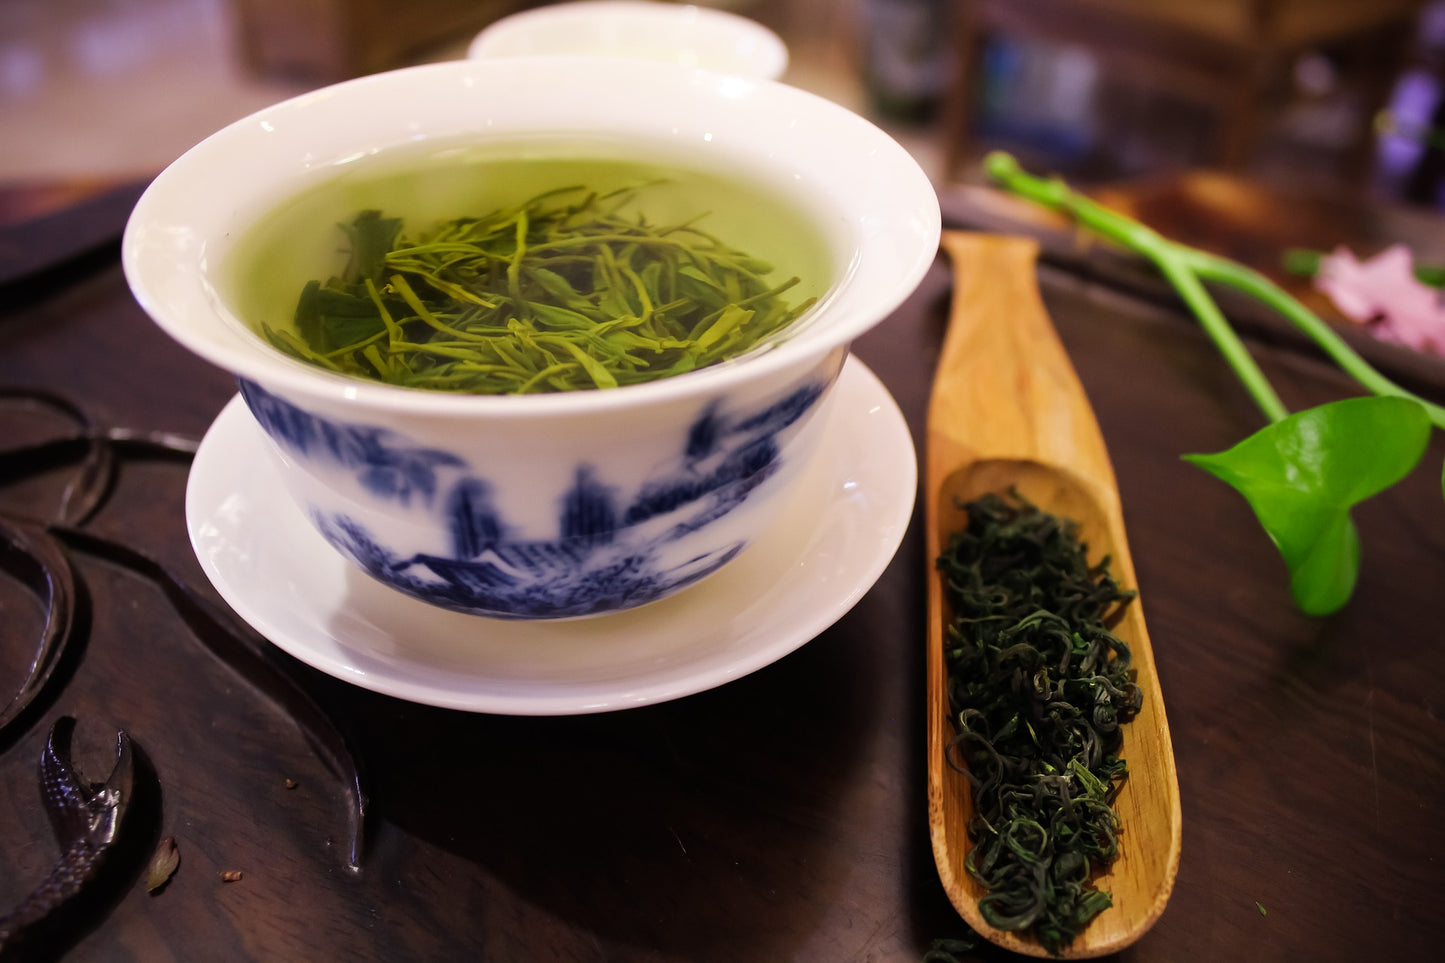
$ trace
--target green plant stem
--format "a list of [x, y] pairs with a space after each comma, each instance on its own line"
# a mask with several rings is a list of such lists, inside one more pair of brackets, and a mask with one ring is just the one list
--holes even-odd
[[1283, 420], [1289, 412], [1232, 327], [1199, 281], [1185, 255], [1189, 250], [1167, 240], [1149, 228], [1104, 207], [1073, 191], [1062, 180], [1035, 178], [1024, 172], [1010, 155], [994, 152], [984, 161], [988, 173], [1010, 191], [1051, 208], [1064, 211], [1103, 237], [1129, 248], [1150, 259], [1174, 286], [1265, 416], [1272, 422]]
[[1208, 293], [1179, 250], [1161, 250], [1150, 254], [1151, 259], [1174, 286], [1265, 416], [1273, 423], [1288, 417], [1289, 412], [1234, 330]]
[[[1283, 256], [1283, 268], [1289, 273], [1313, 278], [1319, 274], [1326, 252], [1307, 249], [1288, 249]], [[1445, 287], [1445, 265], [1417, 264], [1413, 266], [1413, 273], [1416, 279], [1425, 285], [1438, 288]]]
[[1433, 425], [1445, 429], [1445, 408], [1427, 401], [1391, 381], [1372, 366], [1323, 320], [1276, 284], [1258, 272], [1225, 258], [1195, 249], [1182, 250], [1187, 264], [1198, 277], [1236, 289], [1275, 310], [1310, 337], [1340, 368], [1376, 395], [1408, 398], [1424, 406]]
[[1143, 225], [1098, 204], [1071, 190], [1062, 180], [1035, 178], [1024, 172], [1012, 156], [996, 152], [984, 160], [988, 174], [1011, 192], [1057, 210], [1065, 211], [1094, 232], [1151, 260], [1175, 287], [1266, 416], [1276, 423], [1287, 415], [1287, 410], [1201, 283], [1201, 279], [1231, 287], [1271, 307], [1311, 338], [1340, 368], [1373, 394], [1412, 399], [1424, 407], [1433, 425], [1445, 429], [1445, 408], [1427, 401], [1389, 380], [1356, 352], [1337, 332], [1292, 296], [1260, 273], [1223, 257], [1170, 241]]

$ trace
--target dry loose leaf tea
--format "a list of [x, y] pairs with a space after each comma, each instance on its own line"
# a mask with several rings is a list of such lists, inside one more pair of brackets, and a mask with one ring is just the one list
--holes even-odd
[[177, 870], [180, 862], [179, 850], [175, 838], [167, 836], [161, 840], [148, 868], [145, 883], [148, 892], [155, 893], [164, 887]]

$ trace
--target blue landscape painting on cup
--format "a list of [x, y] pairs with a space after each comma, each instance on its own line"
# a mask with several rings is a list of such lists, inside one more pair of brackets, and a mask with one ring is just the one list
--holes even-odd
[[313, 523], [325, 538], [378, 580], [434, 604], [464, 612], [511, 618], [560, 618], [596, 614], [627, 608], [660, 598], [717, 570], [745, 547], [741, 540], [678, 562], [663, 563], [663, 550], [732, 511], [781, 467], [778, 435], [804, 415], [824, 393], [822, 382], [801, 387], [773, 404], [748, 412], [729, 412], [716, 402], [703, 410], [679, 441], [676, 456], [634, 491], [622, 492], [589, 463], [576, 464], [569, 489], [556, 494], [557, 534], [549, 538], [522, 538], [494, 502], [492, 484], [466, 460], [447, 450], [417, 446], [398, 433], [378, 427], [337, 423], [313, 415], [243, 379], [239, 385], [249, 409], [267, 434], [296, 458], [319, 460], [355, 473], [358, 484], [377, 498], [438, 513], [448, 535], [448, 554], [400, 553], [383, 544], [353, 516], [312, 508]]

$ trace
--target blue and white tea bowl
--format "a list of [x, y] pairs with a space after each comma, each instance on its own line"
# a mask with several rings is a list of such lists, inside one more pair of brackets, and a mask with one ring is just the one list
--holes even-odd
[[[784, 510], [823, 424], [818, 418], [854, 338], [886, 317], [914, 288], [935, 256], [940, 230], [938, 200], [926, 175], [898, 144], [864, 119], [824, 99], [787, 86], [651, 62], [537, 57], [441, 63], [360, 78], [283, 102], [224, 128], [186, 153], [157, 178], [134, 209], [123, 240], [124, 271], [139, 303], [164, 330], [199, 356], [234, 373], [289, 492], [328, 542], [372, 576], [397, 590], [447, 608], [506, 619], [558, 619], [613, 612], [653, 601], [691, 585], [737, 557]], [[257, 217], [348, 162], [429, 140], [533, 135], [619, 136], [662, 153], [748, 173], [788, 192], [817, 224], [833, 262], [834, 284], [787, 338], [730, 363], [642, 385], [546, 395], [483, 397], [410, 390], [345, 378], [283, 356], [246, 328], [225, 296], [221, 280], [233, 243]]]

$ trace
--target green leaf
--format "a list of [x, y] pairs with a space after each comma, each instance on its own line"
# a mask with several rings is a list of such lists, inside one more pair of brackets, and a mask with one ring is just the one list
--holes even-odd
[[600, 362], [575, 345], [570, 342], [564, 341], [560, 344], [572, 354], [591, 378], [597, 387], [602, 389], [619, 387], [616, 379]]
[[[358, 294], [313, 282], [307, 284], [300, 298], [295, 317], [296, 328], [301, 337], [317, 351], [323, 354], [367, 341], [386, 330], [374, 303], [364, 291]], [[384, 300], [389, 308], [406, 312], [406, 302], [393, 298]]]
[[569, 331], [590, 331], [595, 325], [595, 321], [575, 311], [562, 307], [529, 300], [526, 304], [527, 310], [545, 325], [554, 330]]
[[696, 337], [697, 347], [702, 350], [707, 349], [745, 324], [753, 317], [754, 312], [730, 304], [702, 331]]
[[1386, 489], [1408, 475], [1424, 454], [1431, 429], [1424, 407], [1413, 400], [1395, 397], [1364, 397], [1334, 402], [1296, 413], [1255, 433], [1224, 453], [1183, 456], [1237, 489], [1247, 500], [1289, 567], [1293, 597], [1306, 614], [1327, 615], [1347, 603], [1358, 575], [1361, 543], [1349, 513], [1354, 505]]
[[391, 250], [402, 227], [402, 219], [384, 217], [378, 210], [366, 210], [359, 213], [349, 225], [340, 225], [352, 243], [351, 258], [346, 277], [348, 281], [357, 281], [368, 278], [379, 281], [384, 271], [386, 254]]

